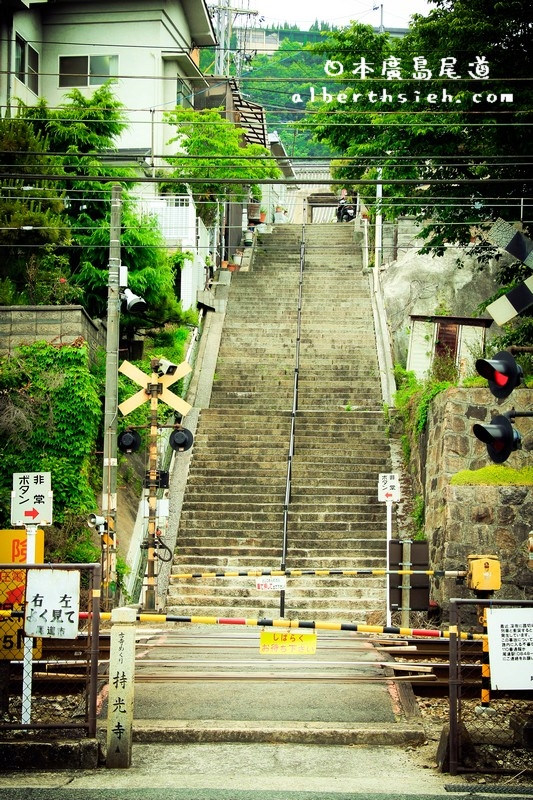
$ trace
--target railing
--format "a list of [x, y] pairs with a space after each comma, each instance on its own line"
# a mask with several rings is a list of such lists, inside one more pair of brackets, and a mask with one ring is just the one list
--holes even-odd
[[[101, 574], [101, 564], [16, 564], [0, 564], [0, 589], [3, 593], [0, 629], [0, 736], [2, 731], [55, 729], [58, 736], [84, 735], [91, 738], [96, 736], [99, 642], [99, 609]], [[78, 634], [77, 605], [77, 586], [79, 586], [79, 616], [86, 619], [84, 630]], [[25, 636], [31, 615], [36, 619], [30, 625], [32, 637]], [[73, 637], [79, 645], [75, 650], [69, 644]], [[29, 589], [31, 576], [34, 588]], [[71, 573], [70, 581], [65, 573]]]
[[[303, 224], [300, 246], [299, 282], [297, 308], [297, 332], [296, 336], [293, 391], [293, 398], [292, 402], [290, 435], [287, 461], [286, 482], [283, 512], [283, 528], [282, 555], [280, 569], [285, 571], [286, 567], [288, 544], [288, 529], [289, 507], [291, 499], [292, 475], [292, 464], [295, 446], [295, 437], [296, 415], [298, 408], [298, 390], [300, 355], [302, 301], [303, 293], [303, 276], [305, 260], [305, 224]], [[283, 588], [280, 592], [280, 616], [284, 618], [285, 608], [285, 592]]]
[[[518, 757], [520, 748], [531, 747], [531, 703], [533, 696], [531, 685], [531, 645], [533, 630], [533, 601], [489, 599], [450, 599], [449, 654], [449, 771], [452, 775], [468, 772], [508, 772], [494, 756], [495, 748], [514, 748], [516, 759], [511, 770], [513, 774], [521, 772]], [[462, 660], [461, 645], [463, 632], [476, 625], [482, 627], [484, 632], [481, 686], [473, 671], [473, 665]], [[532, 775], [530, 763], [525, 771]], [[488, 610], [494, 616], [487, 621]]]

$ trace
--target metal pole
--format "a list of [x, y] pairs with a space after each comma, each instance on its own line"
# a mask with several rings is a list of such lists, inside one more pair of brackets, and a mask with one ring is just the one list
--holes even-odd
[[117, 431], [119, 332], [120, 300], [120, 290], [119, 273], [121, 249], [120, 243], [121, 223], [122, 188], [117, 185], [112, 187], [108, 284], [106, 358], [103, 471], [102, 494], [102, 511], [107, 521], [107, 534], [102, 535], [103, 591], [103, 607], [108, 611], [112, 597], [111, 584], [115, 579], [116, 557], [115, 537], [117, 504]]
[[[32, 684], [33, 668], [33, 637], [24, 637], [23, 673], [22, 694], [22, 707], [21, 720], [22, 724], [30, 724], [31, 718]], [[34, 565], [36, 556], [36, 545], [37, 525], [26, 525], [26, 562]]]
[[158, 427], [157, 413], [158, 405], [158, 395], [160, 386], [158, 373], [159, 359], [152, 359], [151, 366], [152, 371], [150, 387], [150, 429], [149, 452], [149, 470], [148, 521], [148, 551], [145, 599], [144, 607], [146, 611], [156, 611], [156, 596], [155, 585], [156, 581], [155, 568], [155, 545], [157, 522], [157, 449]]
[[390, 598], [389, 579], [388, 574], [390, 570], [390, 543], [392, 539], [392, 500], [386, 500], [386, 541], [387, 545], [386, 562], [387, 577], [386, 580], [386, 625], [391, 626], [391, 611]]
[[[410, 621], [411, 595], [411, 582], [410, 575], [406, 574], [402, 575], [401, 592], [401, 627], [409, 627]], [[412, 543], [410, 539], [402, 539], [402, 570], [411, 570], [412, 564], [411, 547]]]
[[381, 182], [382, 173], [382, 169], [380, 166], [377, 171], [377, 176], [379, 181], [376, 185], [376, 206], [375, 229], [375, 253], [374, 264], [377, 269], [381, 266], [383, 259], [382, 247], [383, 245], [382, 206], [383, 186]]
[[451, 775], [456, 775], [458, 767], [458, 719], [457, 712], [458, 694], [457, 696], [459, 682], [458, 677], [458, 608], [456, 602], [450, 599], [449, 618], [450, 622], [449, 627], [449, 739], [448, 743], [449, 749], [449, 771]]
[[99, 633], [100, 619], [99, 615], [100, 605], [101, 581], [101, 566], [97, 564], [92, 567], [92, 589], [89, 603], [91, 616], [88, 631], [90, 638], [90, 680], [88, 710], [88, 737], [96, 737], [97, 727], [98, 672], [99, 654]]

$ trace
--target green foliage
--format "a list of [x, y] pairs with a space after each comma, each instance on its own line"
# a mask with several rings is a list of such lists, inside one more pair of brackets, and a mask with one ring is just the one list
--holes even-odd
[[[50, 108], [45, 100], [39, 100], [34, 107], [20, 103], [16, 120], [0, 120], [0, 174], [13, 170], [13, 160], [25, 179], [10, 183], [0, 202], [0, 244], [10, 244], [0, 271], [0, 300], [4, 303], [60, 304], [82, 302], [91, 317], [102, 318], [106, 314], [110, 231], [111, 183], [98, 180], [103, 175], [115, 175], [117, 180], [134, 175], [131, 169], [103, 163], [102, 152], [113, 150], [115, 138], [127, 128], [124, 107], [113, 95], [112, 82], [107, 82], [87, 97], [76, 88], [69, 92], [58, 108]], [[155, 218], [139, 212], [129, 185], [123, 185], [121, 245], [123, 262], [129, 266], [129, 287], [147, 300], [148, 310], [142, 318], [123, 313], [121, 322], [124, 338], [132, 338], [137, 329], [158, 327], [168, 321], [177, 322], [188, 320], [179, 303], [179, 258], [167, 255], [162, 236]], [[31, 178], [36, 171], [70, 179], [55, 181], [51, 189], [45, 181]], [[25, 195], [23, 185], [31, 182], [33, 190]]]
[[87, 527], [87, 516], [66, 512], [61, 523], [56, 523], [45, 530], [45, 562], [60, 563], [96, 563], [100, 561], [101, 553], [99, 541], [98, 545], [93, 538], [95, 534]]
[[13, 357], [4, 357], [0, 362], [0, 432], [5, 440], [0, 465], [0, 516], [2, 524], [6, 525], [9, 518], [9, 496], [13, 472], [51, 471], [54, 496], [54, 517], [60, 524], [67, 514], [82, 514], [94, 510], [96, 504], [94, 490], [90, 483], [91, 461], [94, 456], [101, 414], [101, 405], [96, 381], [89, 371], [87, 345], [54, 347], [43, 341], [20, 348]]
[[411, 513], [411, 518], [412, 518], [415, 531], [414, 535], [414, 539], [418, 541], [425, 539], [425, 504], [424, 499], [421, 495], [417, 495], [413, 501], [413, 507]]
[[[314, 52], [346, 65], [343, 75], [328, 78], [330, 94], [346, 93], [346, 102], [316, 103], [308, 125], [316, 137], [351, 159], [336, 169], [334, 178], [355, 180], [373, 176], [377, 166], [381, 167], [384, 184], [384, 215], [389, 218], [413, 214], [422, 227], [421, 236], [426, 241], [421, 251], [441, 255], [450, 241], [469, 247], [473, 225], [484, 232], [498, 216], [514, 221], [529, 173], [530, 126], [532, 118], [533, 90], [529, 81], [533, 70], [533, 51], [530, 45], [533, 7], [529, 1], [487, 3], [483, 0], [439, 0], [426, 17], [416, 16], [406, 36], [395, 40], [384, 34], [375, 34], [370, 26], [355, 24], [330, 34], [325, 41], [312, 47]], [[382, 62], [392, 57], [401, 60], [401, 79], [381, 76]], [[413, 78], [413, 58], [424, 56], [433, 73], [431, 79]], [[469, 251], [483, 263], [497, 251], [482, 239]], [[457, 57], [457, 79], [439, 76], [442, 58]], [[363, 80], [351, 72], [363, 56], [375, 72]], [[489, 80], [471, 76], [478, 57], [485, 57], [489, 70]], [[373, 187], [360, 187], [363, 199], [371, 209], [376, 202]], [[513, 94], [513, 105], [487, 100], [489, 94]], [[414, 179], [418, 184], [387, 185], [387, 179]], [[428, 179], [437, 177], [445, 182], [418, 188]], [[382, 91], [394, 96], [392, 102], [381, 101]], [[515, 262], [508, 268], [514, 279], [519, 265]], [[497, 192], [487, 178], [501, 180]], [[444, 92], [456, 101], [441, 101]], [[436, 93], [436, 102], [428, 100], [429, 93]], [[466, 183], [465, 179], [481, 180], [478, 184]], [[482, 92], [480, 103], [473, 96]], [[368, 96], [373, 89], [379, 98]]]
[[246, 90], [255, 102], [266, 108], [269, 131], [277, 131], [286, 151], [293, 157], [305, 157], [326, 158], [335, 153], [327, 144], [313, 140], [311, 130], [299, 128], [298, 122], [305, 118], [305, 103], [296, 104], [292, 102], [293, 95], [298, 93], [304, 98], [309, 96], [310, 86], [324, 81], [323, 59], [309, 50], [302, 35], [300, 41], [294, 41], [284, 38], [280, 43], [279, 49], [271, 55], [261, 54], [255, 56], [251, 62], [250, 69], [246, 74]]
[[[172, 177], [182, 179], [186, 184], [188, 177], [205, 182], [192, 185], [192, 192], [198, 207], [198, 213], [208, 226], [216, 219], [217, 199], [230, 196], [236, 202], [247, 200], [248, 194], [247, 187], [236, 184], [224, 184], [225, 179], [240, 178], [245, 173], [252, 185], [257, 180], [280, 177], [281, 173], [268, 149], [256, 144], [242, 146], [243, 131], [222, 116], [222, 109], [207, 109], [199, 111], [178, 107], [165, 115], [165, 122], [177, 127], [177, 135], [171, 139], [185, 156], [179, 153], [166, 159], [174, 168]], [[212, 183], [213, 176], [222, 183]], [[199, 157], [192, 159], [186, 155]]]
[[132, 599], [125, 587], [125, 578], [131, 573], [131, 569], [123, 558], [117, 555], [116, 564], [116, 577], [117, 575], [116, 589], [120, 594], [122, 603], [128, 603], [132, 601]]
[[[55, 159], [48, 154], [49, 145], [45, 137], [33, 131], [31, 127], [20, 119], [0, 119], [0, 177], [2, 184], [2, 192], [0, 198], [0, 245], [2, 249], [2, 258], [0, 268], [0, 301], [5, 304], [42, 303], [56, 302], [54, 295], [57, 289], [61, 293], [68, 282], [70, 275], [68, 260], [58, 254], [58, 249], [70, 243], [70, 231], [64, 220], [64, 203], [62, 189], [41, 178], [34, 178], [31, 173], [52, 174], [56, 172]], [[14, 171], [24, 177], [13, 178]], [[26, 187], [31, 183], [31, 193]]]
[[436, 380], [432, 375], [424, 382], [418, 380], [412, 371], [407, 371], [397, 363], [394, 368], [394, 372], [397, 388], [395, 395], [396, 408], [403, 424], [402, 448], [405, 462], [409, 463], [411, 450], [411, 443], [414, 437], [419, 435], [425, 430], [429, 409], [434, 398], [439, 394], [454, 385], [449, 381]]
[[451, 484], [456, 485], [533, 485], [533, 467], [524, 467], [520, 469], [516, 469], [504, 464], [498, 465], [494, 464], [477, 470], [462, 470], [451, 477]]

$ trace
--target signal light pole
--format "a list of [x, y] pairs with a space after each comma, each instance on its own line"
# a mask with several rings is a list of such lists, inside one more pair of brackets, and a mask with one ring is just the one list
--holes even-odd
[[[493, 417], [488, 425], [477, 424], [473, 425], [473, 433], [481, 441], [486, 444], [489, 457], [494, 463], [504, 463], [511, 453], [521, 448], [521, 437], [519, 432], [513, 428], [512, 422], [518, 417], [533, 417], [533, 412], [518, 412], [514, 408], [504, 414]], [[476, 368], [479, 373], [488, 380], [489, 388], [492, 394], [499, 399], [508, 397], [516, 387], [520, 385], [523, 377], [523, 370], [508, 351], [501, 351], [495, 355], [493, 359], [477, 359]]]

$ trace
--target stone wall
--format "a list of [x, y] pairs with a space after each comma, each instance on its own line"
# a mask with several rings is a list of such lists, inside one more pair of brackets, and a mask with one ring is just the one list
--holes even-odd
[[0, 306], [0, 354], [12, 354], [19, 345], [43, 340], [55, 344], [69, 344], [81, 336], [88, 342], [90, 352], [94, 353], [98, 347], [106, 347], [106, 329], [104, 324], [99, 321], [93, 321], [82, 306]]
[[[502, 588], [498, 595], [509, 599], [531, 599], [533, 587], [533, 572], [527, 568], [527, 547], [528, 533], [533, 527], [533, 486], [456, 486], [449, 483], [453, 474], [464, 469], [474, 470], [491, 464], [484, 445], [472, 434], [472, 425], [477, 422], [489, 422], [491, 417], [515, 407], [522, 411], [533, 410], [533, 390], [520, 387], [507, 399], [499, 402], [485, 389], [468, 389], [454, 388], [435, 397], [429, 414], [426, 432], [411, 455], [420, 466], [415, 481], [415, 493], [423, 495], [425, 502], [425, 529], [429, 544], [430, 568], [452, 570], [466, 568], [468, 553], [497, 554], [502, 564]], [[512, 454], [506, 463], [512, 467], [531, 466], [533, 438], [533, 418], [520, 418], [514, 424], [523, 436], [523, 449]], [[445, 607], [449, 597], [472, 597], [466, 588], [456, 586], [454, 579], [439, 579], [432, 582], [432, 598]]]

